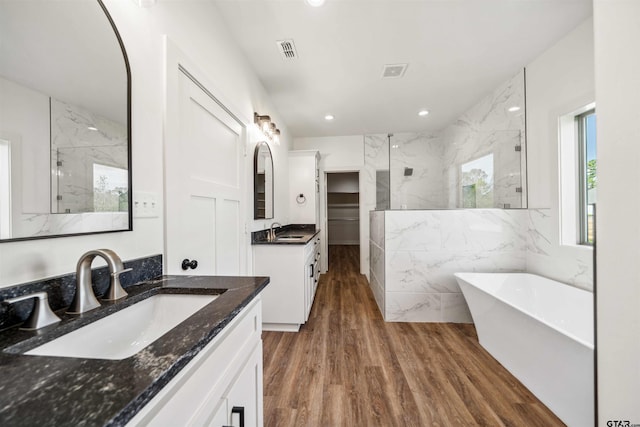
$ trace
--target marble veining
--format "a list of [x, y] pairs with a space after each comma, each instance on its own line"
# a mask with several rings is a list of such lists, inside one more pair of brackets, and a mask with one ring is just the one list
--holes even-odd
[[[593, 289], [593, 252], [591, 248], [577, 245], [559, 245], [557, 232], [550, 209], [505, 210], [501, 209], [468, 209], [464, 210], [441, 210], [372, 212], [370, 216], [372, 235], [370, 241], [371, 261], [370, 270], [371, 286], [386, 321], [424, 321], [471, 322], [469, 312], [453, 274], [457, 272], [531, 272], [587, 290]], [[384, 224], [384, 244], [379, 241], [380, 224]]]
[[[462, 165], [493, 153], [493, 175], [486, 178], [493, 185], [493, 205], [485, 207], [508, 208], [526, 208], [526, 158], [524, 115], [524, 71], [521, 71], [498, 87], [472, 107], [450, 125], [440, 131], [428, 134], [412, 133], [397, 133], [392, 136], [388, 153], [380, 148], [388, 148], [386, 135], [365, 135], [365, 166], [372, 175], [377, 170], [390, 170], [391, 209], [438, 209], [463, 207], [462, 198]], [[412, 169], [412, 173], [405, 175], [405, 168]], [[519, 193], [516, 188], [523, 188]]]
[[593, 291], [593, 276], [594, 256], [592, 248], [584, 245], [560, 245], [557, 225], [553, 220], [559, 216], [551, 214], [551, 209], [528, 209], [527, 214], [527, 233], [527, 271], [587, 290]]
[[[370, 243], [372, 288], [377, 299], [385, 303], [379, 305], [386, 321], [459, 322], [471, 322], [469, 311], [453, 274], [460, 271], [499, 272], [515, 272], [524, 271], [526, 267], [527, 231], [527, 212], [522, 210], [474, 209], [464, 210], [386, 211], [382, 213], [371, 213], [372, 230], [379, 228], [378, 222], [384, 222], [384, 245], [380, 246], [372, 234]], [[376, 295], [380, 286], [384, 297]]]
[[51, 118], [51, 170], [57, 172], [55, 179], [51, 180], [53, 195], [62, 195], [62, 200], [58, 201], [52, 196], [51, 211], [57, 213], [78, 213], [94, 211], [94, 164], [105, 165], [125, 170], [128, 168], [127, 127], [123, 124], [98, 115], [83, 108], [51, 98], [50, 102]]
[[[129, 296], [121, 301], [104, 305], [81, 316], [70, 316], [59, 312], [62, 322], [39, 332], [20, 331], [14, 328], [1, 332], [0, 339], [3, 350], [0, 354], [0, 366], [3, 376], [0, 386], [0, 417], [4, 425], [21, 426], [48, 426], [71, 425], [100, 426], [123, 426], [146, 404], [256, 296], [268, 283], [269, 279], [263, 277], [161, 276], [155, 279], [128, 287]], [[180, 293], [219, 294], [218, 298], [134, 356], [121, 360], [82, 359], [39, 356], [23, 356], [21, 353], [61, 335], [158, 293]]]

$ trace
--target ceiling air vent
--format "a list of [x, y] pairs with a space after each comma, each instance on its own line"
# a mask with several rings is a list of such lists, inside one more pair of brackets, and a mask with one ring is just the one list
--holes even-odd
[[293, 40], [281, 40], [276, 42], [278, 46], [280, 53], [284, 59], [289, 60], [293, 60], [298, 58], [298, 54], [297, 54]]
[[388, 64], [384, 65], [383, 70], [382, 78], [398, 78], [403, 77], [409, 64], [405, 63], [403, 64]]

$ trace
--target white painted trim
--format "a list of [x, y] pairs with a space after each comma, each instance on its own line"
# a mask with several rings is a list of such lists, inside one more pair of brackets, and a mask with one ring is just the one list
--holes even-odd
[[[246, 180], [247, 163], [250, 132], [251, 121], [241, 113], [240, 109], [236, 107], [212, 81], [199, 65], [193, 61], [167, 35], [163, 35], [163, 41], [164, 45], [163, 108], [163, 170], [166, 171], [166, 147], [169, 141], [179, 140], [179, 124], [177, 119], [179, 115], [179, 80], [182, 69], [188, 71], [188, 76], [209, 94], [224, 109], [231, 114], [242, 128], [240, 137], [243, 143], [245, 156], [243, 158], [241, 176]], [[241, 210], [245, 216], [240, 222], [244, 238], [241, 241], [241, 253], [240, 270], [241, 274], [249, 274], [251, 256], [250, 235], [247, 225], [248, 221], [247, 204], [249, 199], [247, 182], [243, 182], [245, 187], [242, 191]], [[168, 233], [166, 216], [167, 208], [167, 199], [165, 194], [163, 201], [164, 214], [163, 216], [164, 248], [165, 259], [168, 253], [167, 240]], [[167, 272], [167, 262], [163, 266], [165, 275]], [[164, 185], [166, 193], [166, 175]]]
[[339, 166], [322, 169], [320, 172], [323, 177], [320, 181], [320, 218], [322, 242], [321, 255], [322, 264], [321, 269], [322, 273], [328, 272], [328, 247], [327, 198], [327, 191], [326, 187], [327, 173], [358, 173], [359, 177], [359, 191], [360, 197], [359, 202], [360, 232], [360, 273], [369, 277], [369, 265], [367, 260], [369, 240], [364, 241], [363, 236], [368, 235], [367, 232], [369, 225], [369, 213], [365, 208], [363, 201], [364, 193], [364, 166]]

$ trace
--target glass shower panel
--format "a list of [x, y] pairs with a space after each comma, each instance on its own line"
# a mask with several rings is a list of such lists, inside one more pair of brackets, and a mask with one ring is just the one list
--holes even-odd
[[126, 147], [114, 146], [102, 147], [89, 146], [85, 147], [64, 147], [56, 149], [56, 170], [52, 184], [52, 192], [55, 196], [52, 205], [52, 213], [116, 212], [126, 212], [128, 208], [128, 171], [124, 162], [127, 154]]
[[494, 185], [495, 197], [495, 202], [494, 207], [501, 208], [521, 208], [526, 207], [523, 177], [523, 158], [525, 151], [522, 135], [520, 131], [502, 131], [496, 133], [498, 141], [496, 145], [495, 158], [495, 181]]

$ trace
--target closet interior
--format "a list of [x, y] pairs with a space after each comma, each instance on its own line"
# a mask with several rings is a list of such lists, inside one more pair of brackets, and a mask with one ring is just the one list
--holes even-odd
[[327, 173], [327, 207], [328, 245], [359, 245], [360, 224], [359, 223], [359, 172], [342, 172], [340, 173]]

